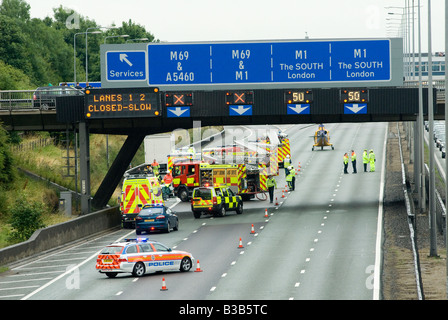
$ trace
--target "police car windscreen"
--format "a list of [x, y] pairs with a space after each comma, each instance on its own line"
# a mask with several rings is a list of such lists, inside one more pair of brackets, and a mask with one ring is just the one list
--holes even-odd
[[211, 200], [211, 190], [206, 188], [198, 188], [200, 189], [196, 189], [195, 192], [194, 197], [199, 197], [203, 199], [204, 200]]
[[121, 246], [110, 246], [103, 249], [100, 254], [118, 254], [122, 251], [123, 247]]
[[146, 216], [158, 214], [163, 214], [163, 208], [159, 207], [156, 207], [152, 208], [147, 208], [140, 211], [140, 215], [142, 216]]

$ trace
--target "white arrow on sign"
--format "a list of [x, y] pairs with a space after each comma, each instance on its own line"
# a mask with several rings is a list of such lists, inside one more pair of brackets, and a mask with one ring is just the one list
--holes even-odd
[[298, 114], [299, 114], [303, 111], [307, 109], [310, 106], [307, 104], [305, 104], [303, 108], [302, 105], [303, 104], [295, 104], [294, 106], [288, 105], [289, 108]]
[[167, 110], [171, 112], [174, 114], [178, 117], [179, 117], [189, 109], [185, 108], [187, 109], [183, 109], [180, 107], [176, 107], [174, 110], [172, 109]]
[[362, 105], [356, 104], [351, 105], [353, 106], [346, 105], [346, 107], [354, 113], [357, 113], [363, 109], [368, 105], [364, 104], [360, 104]]
[[123, 53], [119, 55], [119, 58], [122, 63], [124, 61], [125, 62], [130, 66], [134, 65], [127, 59], [128, 55]]
[[241, 115], [251, 108], [251, 107], [244, 108], [244, 105], [238, 105], [238, 107], [236, 108], [230, 108], [233, 110], [240, 115]]

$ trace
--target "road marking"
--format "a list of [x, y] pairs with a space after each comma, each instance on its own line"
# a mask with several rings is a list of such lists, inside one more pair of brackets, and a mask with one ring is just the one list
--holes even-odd
[[380, 279], [381, 267], [382, 235], [383, 213], [384, 185], [385, 177], [385, 163], [388, 131], [388, 127], [386, 126], [384, 137], [382, 162], [380, 183], [380, 187], [378, 205], [377, 231], [375, 254], [374, 280], [373, 285], [373, 300], [380, 300]]
[[[78, 264], [74, 266], [62, 274], [38, 288], [21, 299], [22, 300], [26, 300], [28, 299], [37, 293], [41, 291], [65, 276], [70, 274], [77, 269], [91, 260], [97, 257], [101, 250], [98, 251]], [[118, 241], [122, 240], [122, 239], [126, 238], [135, 232], [134, 229], [117, 240]], [[97, 240], [97, 238], [90, 240], [93, 241]]]
[[120, 291], [116, 293], [116, 296], [118, 296], [122, 294], [123, 292], [124, 291]]
[[210, 289], [211, 292], [215, 291], [216, 287], [215, 286]]
[[1, 288], [0, 291], [3, 290], [23, 289], [27, 289], [31, 288], [40, 287], [37, 285], [33, 285], [35, 286], [27, 286], [19, 287], [5, 288]]

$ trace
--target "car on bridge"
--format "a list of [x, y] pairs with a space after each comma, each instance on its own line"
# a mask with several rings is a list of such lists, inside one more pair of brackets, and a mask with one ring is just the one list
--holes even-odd
[[150, 240], [147, 238], [137, 238], [135, 239], [126, 239], [122, 242], [118, 243], [114, 243], [107, 246], [99, 253], [96, 263], [96, 268], [100, 273], [104, 273], [110, 278], [114, 278], [120, 273], [130, 273], [136, 277], [140, 277], [147, 273], [165, 271], [175, 271], [188, 272], [192, 267], [195, 260], [191, 253], [183, 251], [174, 250], [157, 241]]
[[48, 86], [44, 87], [40, 87], [35, 90], [33, 94], [33, 100], [32, 102], [33, 108], [37, 108], [41, 110], [47, 110], [56, 108], [56, 98], [63, 96], [75, 96], [84, 95], [83, 91], [72, 87], [64, 86]]
[[160, 231], [170, 232], [172, 230], [177, 231], [179, 227], [179, 220], [175, 212], [170, 209], [164, 205], [160, 204], [148, 204], [143, 206], [142, 210], [138, 214], [135, 219], [135, 224], [136, 234], [139, 235], [143, 232]]

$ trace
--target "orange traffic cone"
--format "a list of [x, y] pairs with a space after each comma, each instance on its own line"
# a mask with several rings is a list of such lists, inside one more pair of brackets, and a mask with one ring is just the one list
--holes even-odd
[[240, 236], [239, 241], [239, 246], [238, 247], [239, 249], [244, 248], [242, 244], [242, 240]]
[[285, 198], [285, 194], [283, 193], [286, 191], [282, 190], [282, 198]]
[[254, 227], [253, 223], [251, 227], [251, 232], [249, 233], [254, 234], [255, 234]]
[[265, 213], [264, 217], [267, 218], [268, 218], [268, 211], [269, 210], [265, 209]]
[[200, 268], [200, 264], [198, 259], [197, 262], [197, 267], [195, 271], [196, 272], [201, 272], [204, 271]]
[[168, 289], [166, 287], [165, 278], [163, 278], [162, 281], [162, 289], [161, 287], [160, 291], [167, 291]]
[[278, 206], [279, 205], [277, 197], [276, 196], [276, 200], [275, 205]]

